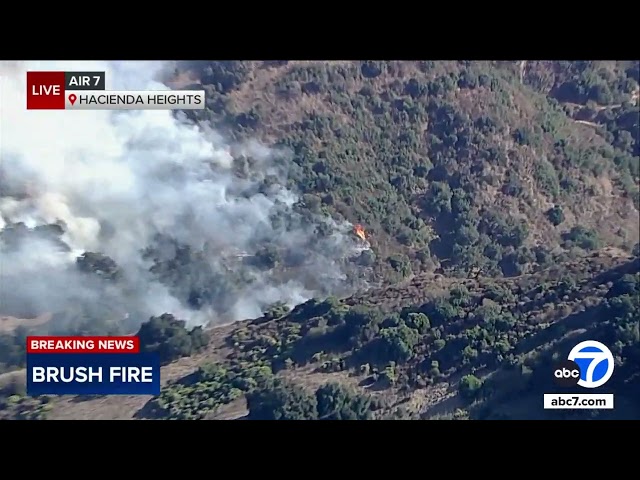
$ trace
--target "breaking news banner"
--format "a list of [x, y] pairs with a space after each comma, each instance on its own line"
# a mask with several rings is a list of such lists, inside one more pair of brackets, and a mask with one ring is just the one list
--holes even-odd
[[31, 396], [50, 395], [158, 395], [160, 391], [160, 363], [158, 355], [153, 353], [140, 353], [140, 343], [138, 337], [106, 337], [102, 336], [76, 337], [28, 336], [27, 341], [27, 394]]
[[173, 91], [109, 91], [105, 90], [106, 81], [105, 72], [60, 72], [32, 71], [27, 73], [27, 110], [34, 110], [182, 110], [205, 109], [205, 90]]

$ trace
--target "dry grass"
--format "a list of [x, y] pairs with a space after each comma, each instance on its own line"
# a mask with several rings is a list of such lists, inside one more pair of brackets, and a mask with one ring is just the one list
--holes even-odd
[[[534, 172], [541, 156], [553, 151], [552, 146], [546, 144], [534, 149], [515, 145], [507, 134], [502, 146], [511, 159], [506, 167], [491, 166], [492, 172], [485, 172], [495, 178], [495, 183], [478, 182], [478, 199], [483, 206], [498, 208], [506, 214], [518, 216], [528, 222], [530, 231], [529, 244], [552, 246], [562, 243], [562, 234], [575, 225], [581, 225], [596, 230], [604, 244], [630, 249], [640, 238], [640, 216], [632, 200], [622, 194], [616, 173], [608, 170], [595, 175], [574, 168], [569, 174], [582, 184], [581, 191], [575, 192], [569, 200], [561, 202], [567, 219], [560, 227], [551, 228], [544, 213], [558, 201], [545, 192], [536, 184]], [[316, 64], [331, 66], [352, 66], [354, 62], [291, 61], [283, 65], [266, 67], [260, 62], [251, 62], [248, 77], [238, 88], [227, 95], [228, 104], [235, 113], [246, 112], [256, 108], [260, 113], [261, 127], [257, 133], [262, 139], [270, 142], [286, 136], [291, 127], [311, 114], [331, 117], [339, 124], [350, 125], [356, 120], [345, 113], [340, 105], [332, 102], [327, 95], [298, 93], [286, 99], [276, 93], [276, 87], [281, 80], [298, 68]], [[487, 87], [455, 90], [451, 101], [473, 119], [490, 112], [497, 112], [508, 120], [511, 128], [538, 122], [546, 104], [545, 96], [525, 86], [508, 81], [506, 85], [507, 91], [504, 96], [498, 95]], [[423, 80], [452, 72], [460, 68], [457, 62], [437, 62], [433, 69], [425, 73], [419, 70], [419, 62], [394, 61], [389, 63], [388, 71], [373, 79], [365, 79], [355, 76], [341, 86], [347, 95], [356, 95], [365, 84], [379, 94], [389, 90], [394, 81], [412, 78]], [[585, 148], [606, 146], [606, 142], [592, 127], [567, 117], [567, 121], [563, 129], [571, 143]], [[526, 194], [523, 198], [515, 198], [502, 193], [499, 187], [505, 180], [506, 174], [515, 172], [523, 184]], [[527, 62], [521, 66], [525, 71], [548, 75], [550, 80], [554, 77], [554, 62]], [[377, 246], [384, 255], [402, 248], [382, 232]], [[359, 157], [364, 158], [375, 158], [375, 153], [368, 144], [358, 144]], [[609, 69], [616, 68], [617, 62], [603, 62], [601, 66]], [[320, 139], [314, 139], [318, 144], [311, 147], [322, 148]], [[502, 71], [511, 67], [503, 61]]]
[[[114, 396], [110, 397], [98, 397], [79, 401], [78, 397], [63, 397], [54, 401], [53, 406], [48, 418], [64, 420], [79, 419], [87, 419], [126, 420], [133, 419], [135, 415], [153, 397], [149, 396]], [[169, 365], [162, 368], [161, 373], [162, 384], [182, 378], [194, 372], [203, 363], [222, 361], [230, 351], [225, 345], [225, 340], [231, 330], [238, 327], [234, 324], [215, 328], [210, 331], [212, 337], [210, 343], [205, 351], [191, 357], [181, 359]]]
[[31, 328], [44, 325], [52, 319], [52, 313], [44, 313], [35, 318], [19, 318], [11, 316], [0, 316], [0, 334], [5, 334], [13, 332], [17, 328], [21, 326], [27, 328]]
[[[352, 304], [364, 302], [373, 303], [384, 309], [396, 308], [401, 305], [421, 303], [431, 298], [446, 294], [454, 284], [463, 284], [471, 291], [484, 288], [488, 284], [501, 284], [508, 288], [514, 288], [518, 285], [525, 289], [557, 276], [554, 272], [558, 268], [539, 273], [506, 279], [479, 278], [473, 279], [453, 279], [430, 274], [421, 275], [401, 284], [379, 289], [348, 299], [347, 303]], [[75, 397], [67, 397], [54, 400], [48, 419], [133, 419], [151, 398], [147, 396], [115, 396], [98, 398], [81, 401]], [[429, 417], [452, 414], [461, 405], [452, 392], [451, 386], [442, 384], [401, 395], [393, 388], [380, 392], [368, 391], [374, 395], [383, 395], [388, 403], [400, 405], [418, 415]], [[202, 364], [223, 361], [231, 351], [226, 342], [227, 337], [239, 328], [247, 328], [248, 321], [210, 328], [211, 342], [205, 351], [192, 357], [181, 359], [162, 369], [162, 383], [182, 378], [192, 373]], [[625, 251], [614, 248], [606, 248], [589, 256], [566, 263], [561, 270], [575, 275], [578, 281], [586, 281], [584, 292], [595, 291], [589, 284], [599, 272], [617, 268], [627, 271], [637, 271], [638, 262], [629, 262], [630, 258]], [[367, 389], [358, 385], [362, 378], [345, 372], [323, 373], [316, 371], [317, 364], [302, 367], [282, 371], [278, 375], [313, 390], [330, 381], [346, 384], [362, 391]], [[565, 302], [565, 309], [547, 311], [543, 310], [531, 312], [541, 321], [552, 322], [584, 307], [585, 301], [578, 299]], [[247, 409], [245, 400], [238, 400], [209, 415], [206, 419], [239, 419], [246, 416]], [[0, 382], [7, 382], [13, 376], [24, 375], [24, 371], [0, 376]], [[252, 328], [262, 328], [270, 323], [266, 323]]]

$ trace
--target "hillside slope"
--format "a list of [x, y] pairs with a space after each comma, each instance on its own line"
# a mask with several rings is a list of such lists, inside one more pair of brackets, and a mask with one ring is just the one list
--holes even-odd
[[[0, 418], [236, 418], [248, 414], [252, 418], [569, 418], [568, 414], [540, 410], [541, 392], [554, 391], [546, 371], [580, 339], [601, 339], [614, 350], [619, 367], [611, 386], [620, 400], [614, 418], [640, 418], [638, 399], [639, 341], [638, 281], [640, 246], [639, 61], [531, 61], [509, 62], [425, 61], [206, 61], [180, 63], [168, 83], [176, 88], [203, 87], [207, 93], [207, 110], [184, 112], [190, 119], [209, 122], [231, 140], [260, 140], [283, 151], [276, 168], [286, 170], [287, 187], [300, 198], [293, 207], [309, 248], [324, 241], [322, 226], [305, 220], [328, 216], [364, 226], [368, 249], [356, 237], [345, 258], [320, 257], [324, 263], [336, 262], [353, 292], [366, 283], [369, 289], [342, 299], [324, 298], [323, 279], [306, 272], [318, 297], [289, 310], [279, 302], [267, 308], [263, 317], [212, 329], [188, 331], [172, 314], [154, 317], [141, 328], [163, 333], [169, 353], [162, 377], [169, 383], [159, 398], [25, 399], [21, 369], [24, 365], [24, 338], [27, 333], [134, 333], [141, 320], [108, 297], [61, 312], [34, 312], [35, 319], [26, 322], [19, 313], [0, 312]], [[181, 300], [200, 312], [218, 309], [225, 314], [245, 294], [255, 271], [284, 284], [308, 258], [290, 249], [291, 241], [274, 242], [259, 235], [250, 242], [252, 252], [223, 251], [178, 244], [172, 232], [146, 254], [157, 257], [151, 271]], [[88, 278], [96, 273], [105, 292], [119, 281], [121, 267], [101, 252], [86, 252], [76, 265]], [[20, 224], [5, 231], [0, 242], [35, 233]], [[282, 179], [266, 177], [254, 189], [267, 191]], [[252, 158], [237, 158], [233, 166], [241, 176]], [[50, 317], [67, 330], [47, 330]], [[225, 265], [220, 271], [210, 269], [211, 258]], [[54, 226], [46, 232], [59, 236], [64, 229]], [[273, 221], [287, 222], [289, 211]]]
[[377, 258], [376, 271], [392, 281], [441, 265], [483, 271], [485, 275], [518, 275], [547, 264], [556, 247], [589, 249], [610, 244], [630, 250], [638, 240], [638, 62], [304, 62], [204, 62], [186, 65], [207, 89], [209, 110], [201, 114], [237, 138], [258, 138], [293, 151], [289, 182], [302, 193], [305, 206], [365, 225]]
[[[174, 361], [162, 370], [165, 386], [159, 398], [138, 397], [25, 399], [17, 395], [7, 398], [7, 393], [19, 394], [19, 379], [6, 386], [4, 416], [28, 418], [161, 418], [194, 419], [260, 418], [585, 418], [640, 418], [640, 329], [640, 259], [603, 251], [532, 274], [506, 279], [435, 280], [428, 274], [416, 278], [399, 291], [416, 293], [401, 298], [386, 288], [344, 300], [309, 301], [278, 318], [266, 317], [211, 330], [208, 347], [192, 356]], [[584, 339], [599, 339], [612, 348], [617, 360], [616, 372], [607, 389], [616, 394], [616, 410], [595, 413], [551, 411], [541, 409], [542, 394], [557, 391], [552, 382], [550, 365], [565, 357], [572, 346]]]

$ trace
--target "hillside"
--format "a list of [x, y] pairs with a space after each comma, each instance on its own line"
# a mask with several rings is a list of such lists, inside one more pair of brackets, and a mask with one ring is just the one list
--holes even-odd
[[[185, 226], [174, 223], [148, 245], [136, 245], [151, 266], [142, 278], [157, 282], [201, 320], [211, 322], [205, 330], [187, 328], [177, 311], [156, 312], [151, 320], [137, 309], [147, 286], [126, 279], [140, 258], [121, 265], [101, 251], [84, 252], [71, 267], [78, 294], [56, 311], [19, 304], [0, 310], [0, 418], [386, 418], [571, 418], [570, 414], [539, 409], [542, 393], [554, 391], [547, 371], [579, 339], [599, 339], [614, 350], [618, 367], [611, 385], [619, 408], [601, 417], [640, 418], [638, 372], [639, 368], [640, 140], [639, 61], [531, 61], [509, 62], [428, 61], [180, 61], [167, 84], [177, 88], [203, 87], [207, 94], [207, 110], [183, 112], [189, 119], [210, 124], [230, 141], [231, 173], [211, 167], [223, 180], [226, 205], [248, 205], [227, 216], [202, 217], [212, 212], [199, 207], [208, 183], [192, 184], [182, 193], [197, 192], [196, 203], [170, 209]], [[161, 338], [166, 386], [160, 398], [27, 399], [23, 396], [24, 338], [28, 333], [131, 334]], [[45, 238], [67, 252], [64, 224], [30, 227], [16, 222], [0, 229], [0, 246], [36, 245]], [[255, 139], [279, 152], [262, 171], [260, 156], [237, 147]], [[154, 201], [184, 202], [179, 196], [163, 196], [175, 185], [156, 181]], [[317, 297], [294, 293], [273, 304], [296, 280]], [[200, 218], [220, 219], [208, 229], [199, 227]], [[352, 225], [362, 225], [365, 242], [350, 232]], [[189, 245], [190, 233], [211, 237]], [[115, 215], [106, 225], [123, 225]], [[252, 309], [237, 308], [245, 298]], [[332, 243], [337, 231], [343, 240]]]
[[19, 394], [23, 380], [18, 374], [11, 383], [5, 375], [5, 416], [24, 418], [154, 418], [197, 419], [260, 418], [403, 418], [583, 418], [595, 415], [541, 409], [542, 394], [557, 391], [552, 383], [550, 362], [557, 362], [578, 340], [597, 339], [612, 347], [619, 365], [608, 389], [616, 394], [616, 411], [600, 413], [600, 418], [638, 418], [640, 414], [639, 337], [640, 259], [603, 251], [537, 273], [506, 279], [441, 280], [436, 290], [434, 278], [420, 275], [401, 289], [422, 294], [419, 301], [390, 294], [389, 288], [344, 300], [308, 301], [276, 319], [269, 316], [207, 331], [207, 345], [184, 351], [184, 325], [167, 316], [152, 323], [171, 345], [162, 375], [166, 384], [159, 398], [132, 397], [23, 399]]
[[209, 110], [201, 114], [235, 138], [258, 138], [293, 151], [288, 181], [303, 194], [304, 206], [363, 224], [371, 237], [376, 271], [392, 281], [438, 267], [482, 270], [487, 276], [523, 274], [548, 263], [555, 248], [618, 246], [630, 250], [638, 240], [638, 137], [638, 62], [286, 62], [224, 62], [188, 64], [207, 91]]

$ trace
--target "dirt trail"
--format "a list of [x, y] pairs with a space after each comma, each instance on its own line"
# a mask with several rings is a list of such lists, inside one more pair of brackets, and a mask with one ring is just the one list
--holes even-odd
[[581, 124], [589, 126], [594, 128], [598, 128], [599, 126], [597, 123], [589, 121], [581, 120], [575, 120], [575, 122]]
[[20, 326], [30, 328], [43, 325], [50, 321], [52, 317], [52, 313], [44, 313], [35, 318], [19, 318], [11, 316], [0, 316], [0, 334], [10, 333]]

